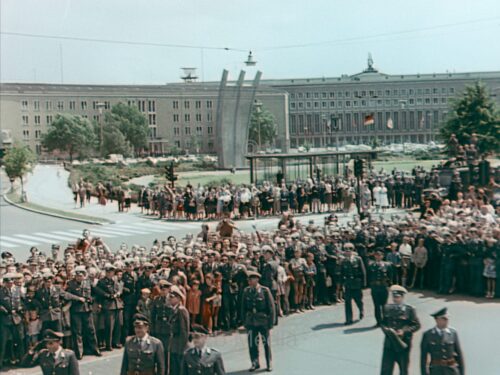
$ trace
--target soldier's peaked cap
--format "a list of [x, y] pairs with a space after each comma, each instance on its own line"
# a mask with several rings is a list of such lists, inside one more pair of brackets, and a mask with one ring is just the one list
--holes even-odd
[[150, 321], [149, 320], [145, 315], [141, 314], [135, 314], [133, 318], [134, 324], [135, 325], [150, 325]]
[[403, 287], [399, 285], [393, 285], [390, 289], [392, 294], [395, 296], [402, 296], [406, 294], [407, 292], [407, 290]]
[[434, 318], [445, 317], [449, 316], [448, 312], [446, 307], [445, 307], [436, 312], [430, 315], [434, 317]]
[[64, 336], [64, 334], [63, 333], [54, 331], [50, 329], [46, 329], [43, 333], [43, 340], [48, 341], [57, 340], [57, 341], [62, 339]]

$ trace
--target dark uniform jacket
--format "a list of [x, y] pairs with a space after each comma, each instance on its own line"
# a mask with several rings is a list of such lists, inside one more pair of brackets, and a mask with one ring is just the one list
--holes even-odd
[[132, 274], [128, 272], [124, 272], [122, 277], [123, 287], [123, 291], [122, 298], [125, 305], [134, 305], [137, 303], [136, 288], [135, 290], [136, 284], [136, 278], [135, 274]]
[[246, 287], [243, 293], [242, 300], [242, 309], [241, 314], [245, 328], [254, 327], [264, 327], [269, 329], [272, 328], [275, 320], [275, 306], [271, 292], [266, 286], [259, 285], [255, 288], [251, 287]]
[[187, 347], [188, 343], [189, 329], [190, 325], [189, 312], [183, 305], [179, 304], [177, 307], [173, 308], [171, 323], [172, 334], [170, 344], [170, 352], [176, 354], [183, 354]]
[[0, 287], [0, 326], [8, 326], [17, 325], [21, 323], [21, 321], [23, 306], [20, 299], [14, 298], [11, 291], [7, 287], [3, 286], [4, 287]]
[[153, 301], [151, 308], [151, 314], [152, 334], [157, 337], [162, 336], [170, 336], [172, 332], [172, 320], [174, 311], [171, 306], [167, 298], [162, 296], [157, 296]]
[[360, 289], [364, 286], [366, 278], [366, 272], [364, 264], [361, 257], [357, 256], [353, 256], [350, 258], [344, 258], [341, 263], [340, 268], [341, 279], [346, 288], [356, 289]]
[[75, 301], [72, 304], [71, 309], [71, 313], [83, 313], [92, 311], [92, 304], [93, 300], [92, 293], [92, 288], [90, 280], [86, 279], [81, 282], [81, 283], [75, 280], [71, 280], [68, 282], [67, 291], [72, 294], [76, 296], [85, 298], [85, 302]]
[[117, 310], [123, 308], [123, 302], [121, 298], [121, 293], [122, 291], [118, 282], [117, 282], [112, 279], [105, 277], [98, 282], [95, 288], [96, 294], [100, 295], [100, 302], [102, 306], [103, 310]]
[[[419, 330], [421, 326], [414, 307], [406, 304], [396, 305], [398, 304], [388, 304], [384, 306], [383, 320], [381, 323], [381, 328], [391, 328], [395, 330], [402, 330], [403, 334], [402, 339], [406, 344], [410, 345], [412, 339], [413, 333]], [[384, 347], [391, 347], [391, 342], [385, 337]]]
[[35, 294], [35, 299], [39, 302], [41, 307], [40, 314], [40, 319], [43, 321], [54, 321], [62, 319], [62, 310], [63, 300], [74, 301], [78, 301], [80, 297], [74, 295], [70, 293], [64, 291], [58, 286], [52, 286], [50, 289], [43, 287], [37, 290]]
[[42, 349], [42, 350], [28, 354], [23, 361], [23, 364], [27, 367], [32, 367], [38, 365], [40, 365], [43, 375], [80, 375], [78, 362], [75, 354], [72, 350], [66, 349], [62, 349], [55, 359], [53, 354], [46, 349]]
[[375, 262], [371, 262], [368, 267], [368, 278], [370, 287], [388, 287], [392, 279], [391, 277], [392, 265], [387, 262], [381, 262], [379, 263]]
[[147, 374], [164, 375], [165, 371], [164, 352], [163, 346], [160, 340], [151, 336], [147, 336], [142, 346], [136, 336], [131, 336], [127, 338], [124, 350], [120, 374], [125, 375], [129, 372], [139, 374]]
[[198, 354], [196, 348], [189, 348], [184, 354], [181, 375], [224, 375], [225, 371], [222, 358], [221, 353], [214, 349], [210, 348], [205, 348], [201, 350], [201, 356]]
[[[424, 333], [421, 344], [421, 375], [464, 375], [465, 371], [464, 362], [461, 348], [456, 330], [452, 328], [448, 328], [440, 335], [437, 328], [432, 328]], [[433, 364], [432, 361], [443, 361], [441, 364]], [[428, 356], [430, 356], [430, 362], [428, 362]], [[444, 361], [450, 361], [447, 365]]]
[[278, 268], [278, 262], [270, 260], [272, 261], [264, 261], [260, 266], [261, 279], [260, 281], [262, 285], [268, 288], [273, 291], [277, 290], [278, 286], [277, 280]]

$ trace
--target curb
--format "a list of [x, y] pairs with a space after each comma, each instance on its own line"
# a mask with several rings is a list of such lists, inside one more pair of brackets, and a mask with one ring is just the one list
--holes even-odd
[[[78, 218], [70, 216], [62, 215], [45, 211], [40, 210], [33, 208], [26, 207], [20, 204], [15, 203], [8, 198], [6, 193], [2, 195], [4, 200], [9, 204], [18, 208], [32, 212], [44, 215], [58, 218], [68, 220], [89, 224], [96, 225], [103, 225], [104, 223], [97, 221], [89, 219]], [[108, 224], [114, 224], [114, 221], [108, 220]]]

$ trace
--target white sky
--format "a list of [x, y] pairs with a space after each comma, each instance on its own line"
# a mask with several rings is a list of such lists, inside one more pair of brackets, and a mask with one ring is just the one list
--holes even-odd
[[[388, 74], [500, 70], [500, 0], [465, 1], [461, 0], [308, 0], [135, 0], [0, 0], [0, 28], [2, 32], [11, 32], [152, 43], [229, 47], [244, 50], [240, 52], [216, 50], [187, 49], [31, 38], [2, 34], [0, 49], [0, 81], [5, 82], [61, 82], [61, 49], [64, 83], [132, 83], [159, 84], [179, 81], [181, 66], [194, 66], [205, 80], [219, 80], [223, 68], [229, 69], [233, 78], [241, 68], [253, 75], [258, 68], [264, 73], [263, 78], [316, 77], [357, 73], [366, 67], [367, 54], [371, 51], [377, 68]], [[321, 44], [308, 47], [266, 50], [265, 47], [315, 43], [336, 40], [343, 42]], [[245, 68], [243, 63], [250, 48], [258, 62], [256, 68]], [[400, 33], [408, 30], [420, 30], [407, 33]]]

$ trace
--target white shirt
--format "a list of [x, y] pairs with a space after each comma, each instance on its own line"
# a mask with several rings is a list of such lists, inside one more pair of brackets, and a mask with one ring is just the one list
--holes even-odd
[[400, 245], [399, 250], [399, 251], [402, 256], [406, 256], [411, 257], [412, 255], [412, 249], [410, 244], [404, 244], [404, 243]]

